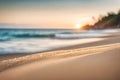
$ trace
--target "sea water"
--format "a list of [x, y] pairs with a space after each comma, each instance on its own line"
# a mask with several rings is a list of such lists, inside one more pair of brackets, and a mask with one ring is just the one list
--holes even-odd
[[45, 51], [59, 48], [64, 47], [70, 46], [73, 45], [86, 43], [100, 40], [101, 39], [100, 37], [109, 35], [109, 33], [117, 32], [114, 30], [85, 30], [79, 31], [81, 30], [64, 29], [9, 29], [5, 28], [7, 29], [0, 29], [0, 54], [4, 54], [21, 53], [33, 53]]

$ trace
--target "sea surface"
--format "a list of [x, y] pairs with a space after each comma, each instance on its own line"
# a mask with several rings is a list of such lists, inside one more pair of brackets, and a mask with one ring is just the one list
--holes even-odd
[[85, 30], [79, 31], [81, 30], [64, 29], [0, 29], [0, 54], [5, 54], [22, 53], [33, 53], [45, 51], [59, 48], [64, 47], [70, 46], [73, 45], [86, 43], [100, 40], [101, 39], [100, 37], [106, 36], [110, 34], [111, 33], [117, 32], [116, 31], [116, 30]]

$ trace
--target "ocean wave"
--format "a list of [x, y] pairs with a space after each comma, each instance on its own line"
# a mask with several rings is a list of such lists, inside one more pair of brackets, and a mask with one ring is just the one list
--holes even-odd
[[55, 37], [55, 34], [53, 33], [46, 34], [34, 33], [20, 32], [22, 33], [17, 32], [19, 33], [15, 32], [14, 33], [12, 32], [8, 32], [10, 33], [4, 32], [6, 33], [0, 33], [0, 41], [9, 41], [10, 40], [23, 38], [21, 39], [25, 38], [23, 39], [32, 38], [51, 38]]
[[55, 37], [55, 34], [14, 34], [12, 35], [8, 35], [0, 36], [0, 41], [8, 41], [14, 39], [16, 39], [25, 38], [23, 39], [27, 38], [25, 39], [30, 38], [51, 38]]
[[7, 41], [15, 39], [19, 39], [23, 38], [21, 39], [25, 38], [23, 39], [34, 38], [48, 38], [63, 39], [74, 39], [83, 38], [87, 38], [98, 37], [105, 36], [109, 33], [116, 32], [116, 30], [101, 30], [103, 31], [99, 30], [95, 30], [83, 31], [76, 32], [78, 31], [70, 31], [66, 30], [66, 31], [61, 30], [57, 31], [51, 30], [37, 30], [39, 31], [35, 30], [16, 30], [18, 31], [14, 30], [1, 30], [0, 33], [0, 41]]
[[7, 41], [15, 39], [22, 39], [35, 38], [56, 38], [57, 36], [57, 34], [71, 34], [76, 33], [74, 31], [64, 30], [55, 30], [57, 31], [53, 30], [0, 30], [0, 41]]
[[75, 39], [82, 38], [85, 37], [83, 38], [87, 37], [87, 35], [91, 37], [91, 36], [87, 34], [89, 33], [84, 34], [86, 33], [79, 33], [69, 32], [55, 33], [49, 33], [45, 34], [37, 33], [27, 33], [23, 32], [25, 33], [16, 33], [4, 34], [0, 35], [0, 41], [6, 41], [16, 39], [22, 39], [35, 38], [48, 38], [61, 39]]
[[18, 38], [39, 38], [50, 37], [54, 37], [56, 35], [54, 34], [32, 34], [26, 33], [28, 34], [24, 33], [26, 34], [16, 34], [12, 35], [13, 37]]

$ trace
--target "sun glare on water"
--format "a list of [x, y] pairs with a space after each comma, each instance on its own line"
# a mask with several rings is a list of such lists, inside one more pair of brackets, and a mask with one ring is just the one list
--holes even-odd
[[81, 24], [77, 24], [76, 23], [75, 28], [78, 29], [82, 28], [82, 25]]

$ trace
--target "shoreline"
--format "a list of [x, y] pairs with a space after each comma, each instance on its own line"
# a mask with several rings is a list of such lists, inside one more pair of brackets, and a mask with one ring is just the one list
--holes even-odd
[[[88, 41], [81, 42], [82, 43], [72, 45], [66, 46], [55, 48], [48, 50], [50, 49], [43, 51], [31, 53], [16, 53], [4, 54], [0, 54], [0, 61], [14, 58], [18, 58], [24, 56], [35, 54], [38, 54], [48, 52], [61, 50], [65, 50], [74, 48], [75, 50], [77, 47], [77, 45], [82, 45], [96, 42], [103, 40], [104, 39], [99, 38], [95, 38], [95, 41], [94, 38], [93, 39], [92, 37], [93, 41], [89, 41], [87, 39], [83, 39]], [[83, 48], [85, 47], [80, 47]], [[90, 38], [89, 40], [91, 40]]]
[[5, 54], [0, 54], [0, 61], [5, 60], [12, 59], [13, 58], [17, 58], [29, 55], [42, 53], [54, 51], [63, 50], [75, 49], [79, 48], [83, 48], [93, 46], [97, 46], [106, 44], [117, 43], [118, 42], [119, 43], [120, 36], [119, 38], [120, 35], [119, 32], [114, 32], [116, 33], [111, 33], [107, 36], [102, 37], [98, 37], [102, 39], [100, 40], [99, 40], [91, 42], [77, 44], [63, 47], [52, 49], [44, 51], [32, 53], [19, 53]]
[[[0, 56], [1, 59], [0, 64], [0, 72], [1, 72], [8, 69], [19, 66], [20, 65], [22, 65], [37, 61], [41, 60], [39, 61], [41, 61], [53, 58], [59, 58], [63, 57], [61, 58], [65, 57], [63, 58], [78, 56], [82, 55], [89, 54], [88, 52], [92, 53], [97, 52], [99, 52], [101, 48], [102, 51], [106, 50], [104, 51], [107, 51], [106, 47], [104, 50], [104, 46], [105, 46], [109, 45], [108, 46], [112, 44], [114, 45], [115, 44], [119, 44], [120, 42], [120, 33], [118, 32], [114, 34], [113, 34], [109, 37], [105, 37], [106, 39], [99, 41], [89, 43], [81, 44], [76, 45], [62, 48], [57, 49], [44, 52], [43, 51], [41, 55], [41, 53], [27, 54], [12, 54], [12, 57], [10, 53], [10, 55], [6, 55]], [[74, 52], [78, 50], [78, 51], [81, 50], [82, 50], [82, 52], [75, 54]], [[96, 49], [100, 49], [98, 50], [96, 52]], [[111, 49], [113, 48], [108, 47]], [[71, 52], [73, 53], [70, 53]]]
[[[119, 72], [120, 69], [119, 68], [120, 64], [119, 63], [120, 56], [119, 52], [120, 47], [120, 43], [115, 43], [117, 44], [112, 44], [101, 46], [92, 47], [77, 49], [70, 50], [66, 50], [54, 52], [49, 52], [45, 54], [47, 55], [42, 55], [41, 57], [43, 57], [45, 58], [40, 60], [40, 58], [40, 54], [38, 55], [35, 55], [24, 58], [22, 58], [24, 62], [26, 59], [28, 63], [29, 61], [29, 64], [24, 64], [26, 65], [21, 64], [21, 65], [19, 64], [19, 60], [17, 60], [17, 62], [14, 60], [10, 60], [10, 61], [12, 65], [11, 67], [8, 65], [8, 69], [4, 70], [5, 71], [0, 72], [0, 78], [3, 80], [10, 80], [8, 79], [17, 80], [34, 80], [32, 79], [38, 80], [42, 79], [43, 80], [60, 80], [58, 79], [67, 80], [87, 80], [92, 79], [99, 80], [97, 79], [104, 80], [116, 80], [120, 79]], [[37, 57], [39, 56], [39, 59], [36, 61], [33, 60]], [[30, 61], [28, 60], [31, 60], [35, 62], [30, 63]], [[91, 75], [91, 72], [95, 72], [93, 73]], [[9, 63], [5, 63], [7, 64]], [[19, 65], [17, 65], [18, 63]], [[61, 53], [63, 54], [60, 54]], [[5, 65], [4, 66], [5, 68]]]

